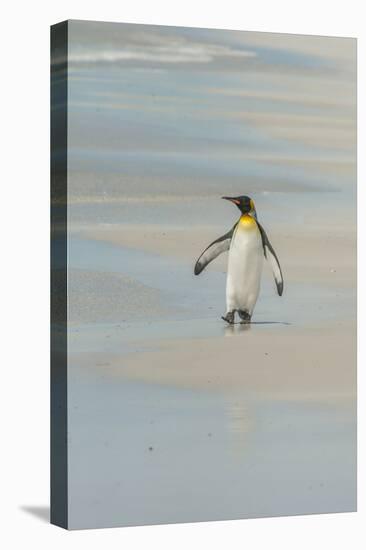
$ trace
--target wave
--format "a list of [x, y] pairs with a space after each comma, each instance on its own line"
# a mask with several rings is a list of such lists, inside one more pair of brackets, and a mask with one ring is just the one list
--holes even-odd
[[253, 58], [258, 55], [255, 51], [233, 48], [229, 46], [211, 44], [180, 42], [182, 41], [171, 41], [167, 44], [151, 45], [149, 47], [139, 46], [124, 48], [123, 49], [93, 50], [78, 51], [70, 52], [69, 61], [76, 63], [111, 63], [127, 61], [134, 61], [164, 63], [209, 63], [213, 61], [217, 58]]

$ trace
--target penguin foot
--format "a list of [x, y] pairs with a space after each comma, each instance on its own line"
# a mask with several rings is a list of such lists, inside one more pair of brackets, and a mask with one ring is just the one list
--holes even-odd
[[234, 321], [235, 311], [230, 311], [226, 313], [226, 315], [221, 317], [221, 319], [225, 321], [230, 324], [234, 324]]
[[242, 324], [247, 324], [251, 322], [251, 315], [245, 310], [238, 310], [239, 317], [242, 319]]

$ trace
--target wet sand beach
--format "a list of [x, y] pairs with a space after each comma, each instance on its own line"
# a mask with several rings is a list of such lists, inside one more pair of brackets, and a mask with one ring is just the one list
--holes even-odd
[[[75, 460], [72, 480], [79, 489], [74, 496], [75, 514], [94, 502], [93, 521], [100, 525], [119, 525], [122, 513], [125, 524], [136, 525], [141, 512], [149, 523], [185, 521], [355, 510], [355, 432], [356, 364], [354, 238], [352, 231], [314, 230], [308, 233], [271, 229], [285, 273], [285, 295], [278, 298], [268, 265], [263, 276], [262, 292], [251, 325], [228, 326], [219, 318], [223, 312], [227, 255], [212, 264], [202, 276], [194, 277], [192, 269], [197, 250], [218, 234], [219, 227], [180, 228], [156, 225], [144, 227], [117, 226], [83, 230], [74, 237], [75, 258], [71, 255], [76, 274], [85, 273], [88, 285], [70, 275], [78, 300], [73, 301], [74, 322], [70, 329], [70, 367], [75, 386], [70, 393], [71, 418], [81, 429], [84, 437], [72, 443], [77, 457], [90, 450], [87, 469], [82, 461]], [[94, 429], [105, 443], [103, 457], [120, 456], [102, 475], [97, 496], [79, 480], [99, 477], [100, 454], [95, 455]], [[154, 506], [157, 489], [163, 504], [159, 510]], [[136, 502], [137, 509], [125, 504], [126, 490], [129, 502]], [[89, 389], [82, 400], [80, 383]], [[87, 291], [84, 302], [79, 284]], [[92, 275], [97, 272], [102, 284]]]
[[[356, 195], [354, 45], [352, 40], [154, 27], [150, 43], [142, 32], [136, 40], [135, 27], [73, 22], [70, 32], [70, 100], [68, 185], [69, 259], [68, 399], [69, 415], [69, 522], [71, 528], [133, 525], [351, 511], [356, 509]], [[260, 295], [250, 326], [224, 324], [227, 253], [219, 257], [197, 278], [192, 269], [202, 249], [233, 226], [239, 211], [220, 196], [248, 194], [255, 200], [258, 215], [280, 259], [285, 281], [284, 296], [278, 297], [269, 267], [265, 264]], [[103, 58], [96, 47], [106, 43], [110, 49]]]

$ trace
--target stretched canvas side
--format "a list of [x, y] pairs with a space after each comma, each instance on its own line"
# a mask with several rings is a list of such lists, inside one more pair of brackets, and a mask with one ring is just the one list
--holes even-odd
[[67, 66], [68, 22], [63, 22], [51, 27], [51, 523], [67, 529], [68, 523], [67, 500], [68, 496], [67, 483], [68, 476], [67, 467], [68, 463], [67, 458]]

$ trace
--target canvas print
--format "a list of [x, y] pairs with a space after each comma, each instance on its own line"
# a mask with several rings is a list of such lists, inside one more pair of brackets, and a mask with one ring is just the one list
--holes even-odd
[[51, 515], [53, 524], [75, 529], [356, 511], [356, 40], [347, 38], [93, 22], [72, 20], [51, 27], [51, 168], [52, 216]]

